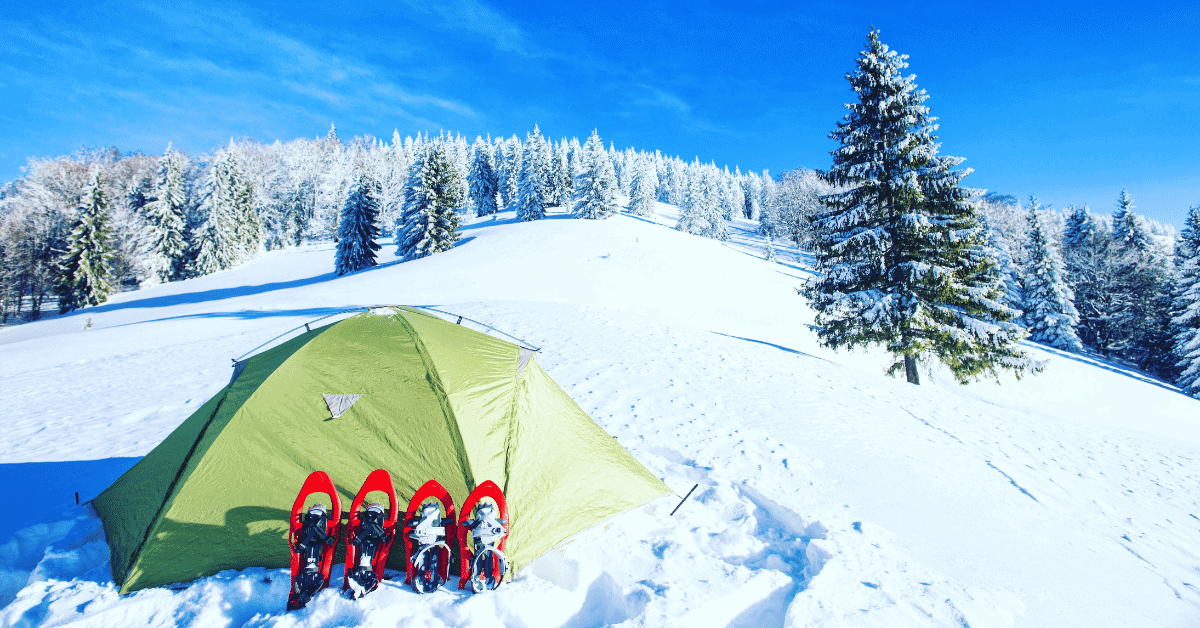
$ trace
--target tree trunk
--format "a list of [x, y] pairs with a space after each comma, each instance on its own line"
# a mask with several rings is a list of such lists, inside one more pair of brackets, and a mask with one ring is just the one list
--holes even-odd
[[919, 376], [916, 359], [912, 354], [905, 354], [904, 358], [906, 375], [908, 383], [919, 385]]

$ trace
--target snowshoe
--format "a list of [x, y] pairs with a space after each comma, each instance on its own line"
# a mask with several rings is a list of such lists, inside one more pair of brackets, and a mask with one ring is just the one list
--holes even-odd
[[[451, 552], [447, 540], [457, 538], [454, 502], [448, 492], [436, 480], [429, 480], [411, 499], [406, 514], [403, 531], [406, 540], [407, 580], [419, 594], [435, 590], [448, 580], [448, 570], [451, 558]], [[423, 503], [432, 498], [438, 502]]]
[[[379, 469], [370, 474], [355, 498], [350, 511], [346, 535], [345, 575], [343, 589], [352, 599], [356, 599], [376, 589], [383, 578], [388, 555], [395, 536], [398, 513], [398, 502], [390, 474], [385, 470]], [[363, 506], [370, 492], [384, 492], [388, 500], [387, 508], [382, 504], [374, 503]]]
[[464, 589], [469, 582], [474, 593], [498, 588], [508, 571], [508, 564], [504, 549], [509, 531], [508, 508], [503, 492], [494, 482], [487, 480], [473, 490], [463, 505], [458, 526], [460, 569], [459, 589]]
[[[288, 611], [303, 608], [319, 590], [328, 586], [334, 550], [341, 518], [340, 498], [328, 475], [321, 471], [315, 471], [307, 478], [293, 506], [289, 528], [289, 547], [291, 551], [291, 585], [287, 607]], [[332, 512], [319, 502], [305, 509], [305, 503], [311, 494], [324, 493], [330, 497]]]

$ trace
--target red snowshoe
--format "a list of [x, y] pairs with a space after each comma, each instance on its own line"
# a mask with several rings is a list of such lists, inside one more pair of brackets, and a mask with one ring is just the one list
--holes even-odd
[[[324, 471], [315, 471], [306, 479], [292, 508], [288, 541], [291, 552], [291, 586], [287, 607], [288, 611], [303, 608], [320, 589], [328, 586], [334, 551], [341, 518], [340, 498], [329, 476]], [[332, 513], [322, 503], [315, 503], [306, 509], [305, 502], [313, 493], [324, 493], [330, 497]]]
[[[446, 541], [456, 539], [455, 526], [455, 508], [452, 498], [441, 484], [431, 479], [410, 500], [403, 527], [407, 564], [407, 581], [419, 594], [435, 590], [448, 580], [448, 570], [451, 557], [450, 547]], [[438, 500], [425, 503], [429, 498]]]
[[[385, 470], [379, 469], [369, 475], [354, 500], [349, 513], [349, 521], [346, 531], [346, 546], [345, 575], [343, 589], [352, 599], [356, 599], [376, 589], [383, 577], [389, 551], [395, 536], [398, 513], [398, 503], [391, 475]], [[386, 505], [378, 503], [364, 504], [370, 492], [384, 492], [389, 501]]]
[[502, 491], [493, 481], [487, 479], [472, 492], [463, 505], [458, 526], [458, 537], [460, 564], [459, 589], [464, 589], [469, 581], [473, 592], [496, 589], [502, 582], [509, 567], [504, 551], [509, 531], [508, 507]]

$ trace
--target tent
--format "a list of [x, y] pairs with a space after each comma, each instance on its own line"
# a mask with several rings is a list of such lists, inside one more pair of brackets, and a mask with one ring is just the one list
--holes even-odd
[[[290, 563], [286, 539], [291, 504], [307, 475], [316, 469], [328, 472], [347, 506], [371, 470], [390, 470], [403, 503], [429, 478], [441, 482], [459, 505], [477, 484], [493, 479], [507, 495], [512, 523], [507, 552], [515, 570], [573, 534], [671, 491], [590, 418], [534, 361], [534, 351], [416, 309], [375, 308], [316, 329], [308, 325], [300, 335], [236, 363], [232, 381], [92, 502], [103, 522], [110, 548], [113, 577], [123, 593], [253, 566], [284, 568]], [[403, 570], [404, 551], [392, 551], [388, 566]]]

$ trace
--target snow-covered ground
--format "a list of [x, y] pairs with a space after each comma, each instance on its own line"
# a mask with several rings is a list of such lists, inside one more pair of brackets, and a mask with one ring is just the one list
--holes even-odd
[[[920, 388], [884, 376], [888, 357], [879, 352], [837, 353], [818, 347], [807, 326], [813, 315], [796, 291], [811, 259], [781, 245], [777, 263], [764, 262], [751, 223], [735, 222], [728, 244], [673, 232], [674, 208], [662, 204], [655, 219], [572, 220], [559, 213], [537, 223], [515, 224], [510, 214], [468, 225], [458, 249], [416, 262], [397, 264], [388, 245], [379, 268], [335, 278], [332, 244], [273, 252], [232, 271], [117, 296], [106, 305], [0, 331], [0, 388], [7, 408], [0, 437], [0, 496], [9, 510], [0, 531], [0, 626], [238, 626], [783, 626], [1200, 626], [1200, 404], [1151, 377], [1100, 360], [1027, 346], [1047, 367], [1039, 376], [959, 386], [942, 370], [926, 373]], [[102, 529], [73, 499], [97, 494], [228, 381], [230, 360], [285, 330], [343, 308], [371, 304], [431, 305], [466, 315], [543, 347], [537, 361], [602, 425], [680, 495], [700, 486], [672, 518], [678, 498], [669, 496], [587, 531], [540, 558], [495, 593], [473, 595], [447, 590], [420, 597], [394, 580], [357, 603], [328, 590], [302, 612], [282, 613], [289, 579], [283, 570], [250, 569], [119, 597], [111, 581]]]

